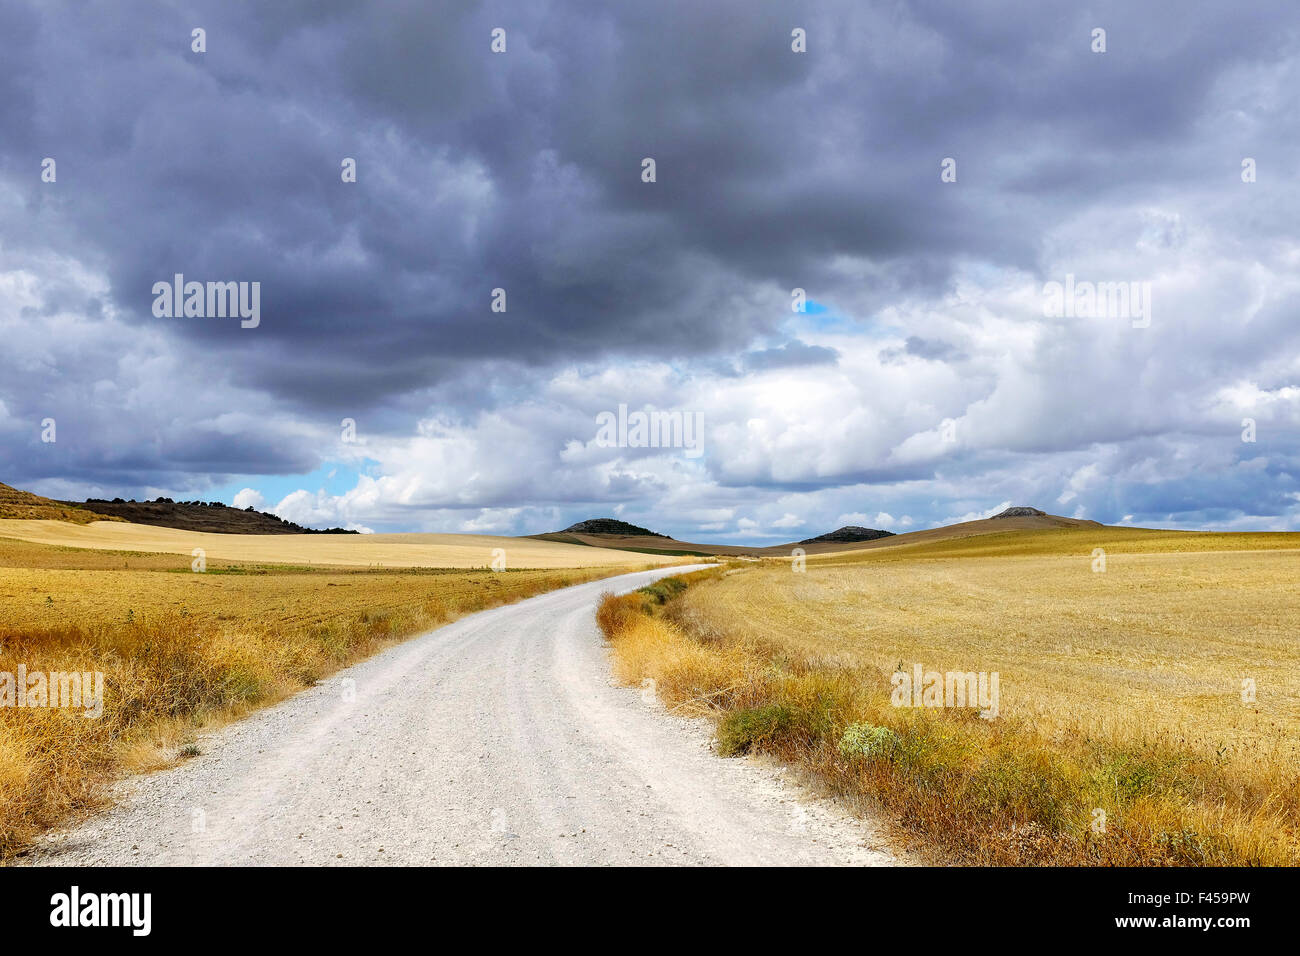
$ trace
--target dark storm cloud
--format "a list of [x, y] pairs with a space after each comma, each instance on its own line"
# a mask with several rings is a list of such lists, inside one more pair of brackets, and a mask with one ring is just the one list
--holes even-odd
[[833, 364], [838, 357], [838, 352], [834, 349], [821, 346], [813, 346], [797, 341], [791, 341], [776, 347], [748, 352], [742, 358], [742, 365], [747, 370], [762, 370], [780, 368], [790, 368], [814, 365]]
[[[531, 363], [568, 357], [574, 348], [688, 355], [736, 345], [774, 321], [755, 301], [759, 289], [830, 282], [825, 263], [831, 255], [912, 261], [895, 282], [941, 284], [947, 257], [973, 250], [995, 261], [1032, 263], [1041, 207], [1010, 198], [1003, 179], [1033, 174], [1005, 156], [1004, 132], [1030, 131], [1068, 152], [1083, 142], [1107, 142], [1112, 165], [1180, 138], [1221, 67], [1246, 55], [1274, 52], [1281, 40], [1238, 16], [1217, 16], [1212, 35], [1188, 32], [1154, 10], [1138, 21], [1120, 5], [1109, 11], [1115, 68], [1092, 76], [1071, 67], [1087, 56], [1085, 20], [1013, 7], [976, 12], [950, 4], [920, 4], [914, 20], [855, 5], [554, 4], [521, 11], [508, 6], [417, 3], [366, 16], [315, 4], [219, 4], [188, 10], [76, 6], [11, 13], [14, 36], [31, 40], [8, 53], [6, 164], [15, 172], [47, 154], [62, 159], [58, 204], [27, 175], [28, 222], [11, 224], [57, 247], [103, 258], [118, 306], [151, 325], [149, 287], [163, 277], [260, 279], [267, 318], [254, 343], [227, 324], [171, 320], [174, 332], [239, 355], [250, 383], [287, 396], [303, 396], [303, 382], [282, 374], [284, 362], [328, 368], [330, 381], [358, 374], [358, 402], [378, 402], [440, 374], [432, 359], [515, 356]], [[939, 161], [958, 154], [967, 193], [935, 189]], [[1111, 164], [1061, 177], [1080, 190], [1108, 189]], [[814, 56], [789, 53], [790, 25], [807, 24]], [[208, 32], [208, 53], [189, 52], [188, 29], [201, 23]], [[359, 160], [359, 183], [338, 181], [342, 156]], [[508, 29], [508, 53], [488, 52], [489, 29]], [[509, 312], [491, 314], [488, 297], [497, 286], [508, 290]], [[640, 182], [641, 157], [656, 158], [659, 182]], [[388, 390], [366, 383], [376, 366], [389, 370]], [[1060, 171], [1056, 152], [1036, 164]]]
[[[14, 476], [146, 482], [311, 469], [321, 459], [320, 439], [285, 422], [288, 415], [327, 434], [345, 414], [366, 420], [372, 432], [403, 436], [431, 408], [456, 421], [511, 401], [556, 368], [658, 358], [685, 368], [739, 367], [742, 377], [778, 368], [835, 367], [838, 348], [798, 341], [762, 350], [756, 342], [785, 340], [792, 287], [862, 323], [880, 311], [944, 296], [965, 264], [1042, 275], [1047, 235], [1077, 214], [1139, 197], [1198, 196], [1220, 175], [1231, 182], [1244, 149], [1272, 159], [1275, 176], [1296, 136], [1286, 97], [1233, 98], [1252, 72], [1294, 60], [1289, 0], [1240, 5], [1108, 2], [1087, 8], [1021, 3], [680, 3], [394, 3], [363, 10], [346, 3], [204, 3], [192, 6], [8, 4], [0, 12], [1, 247], [10, 265], [41, 277], [22, 310], [33, 319], [17, 348], [36, 358], [3, 365], [5, 465]], [[227, 320], [154, 318], [152, 284], [178, 273], [190, 279], [260, 281], [263, 322], [253, 331]], [[1231, 380], [1271, 343], [1293, 336], [1288, 303], [1272, 303], [1244, 333], [1139, 374], [1154, 380], [1201, 373]], [[784, 490], [934, 475], [928, 460], [889, 461], [834, 461], [815, 476], [778, 477], [763, 461], [709, 460], [712, 474]], [[1074, 404], [1078, 433], [1043, 420], [1005, 445], [1056, 448], [1161, 431], [1169, 421], [1150, 411], [1138, 423]], [[47, 408], [87, 424], [59, 471], [16, 449]], [[967, 364], [977, 349], [948, 330], [907, 331], [894, 359]], [[1245, 235], [1288, 235], [1285, 205], [1216, 223]], [[1223, 145], [1205, 132], [1245, 118], [1249, 133]], [[65, 276], [71, 262], [104, 278], [92, 293]], [[48, 318], [70, 312], [84, 321], [51, 337]], [[57, 187], [38, 182], [42, 157], [58, 159]], [[1087, 48], [1093, 26], [1109, 31], [1104, 59]], [[958, 184], [938, 183], [942, 158], [958, 159]], [[791, 53], [790, 30], [807, 28], [809, 53]], [[358, 160], [358, 183], [340, 182], [342, 157]], [[489, 52], [491, 28], [506, 28], [508, 52]], [[194, 26], [207, 30], [207, 53], [190, 52]], [[1291, 372], [1273, 367], [1264, 388], [1289, 385]], [[658, 182], [641, 182], [642, 157], [655, 158]], [[1175, 250], [1182, 239], [1172, 226], [1152, 243]], [[967, 378], [992, 381], [995, 362], [987, 358]], [[494, 288], [506, 289], [508, 312], [489, 310]]]
[[943, 341], [926, 339], [918, 336], [909, 336], [901, 350], [896, 349], [886, 350], [881, 357], [890, 361], [904, 355], [908, 355], [934, 361], [950, 361], [964, 358], [965, 354], [958, 348], [951, 344]]

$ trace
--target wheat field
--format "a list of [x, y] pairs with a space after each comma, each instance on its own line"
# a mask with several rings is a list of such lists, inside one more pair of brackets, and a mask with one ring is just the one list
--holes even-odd
[[[886, 673], [921, 662], [927, 669], [1000, 672], [1003, 713], [1026, 717], [1047, 732], [1168, 733], [1216, 750], [1226, 745], [1235, 753], [1274, 749], [1300, 764], [1300, 588], [1300, 551], [1109, 553], [1105, 572], [1092, 572], [1090, 554], [880, 560], [847, 564], [810, 562], [802, 575], [784, 566], [747, 571], [692, 591], [682, 603], [705, 627], [736, 630], [814, 662], [874, 667]], [[1242, 680], [1255, 681], [1255, 703], [1242, 705]]]
[[[1300, 564], [1300, 535], [1199, 535], [1098, 528], [935, 541], [924, 545], [809, 557], [802, 573], [792, 561], [771, 561], [704, 573], [659, 610], [652, 600], [632, 615], [637, 598], [613, 599], [603, 615], [624, 680], [653, 679], [673, 707], [715, 717], [723, 753], [764, 750], [801, 765], [840, 792], [884, 812], [943, 859], [983, 863], [1184, 864], [1300, 864]], [[892, 674], [924, 670], [997, 673], [1000, 679], [999, 716], [988, 722], [969, 709], [896, 707], [891, 700]], [[1100, 834], [1090, 827], [1096, 818], [1110, 822]], [[1105, 545], [1104, 571], [1092, 550]]]
[[525, 538], [478, 535], [436, 534], [381, 534], [359, 535], [317, 534], [241, 535], [196, 532], [116, 521], [97, 521], [86, 524], [38, 520], [0, 519], [0, 537], [56, 546], [102, 550], [161, 553], [190, 556], [197, 547], [210, 559], [297, 565], [328, 565], [397, 568], [484, 568], [492, 565], [495, 550], [503, 550], [506, 568], [548, 569], [673, 563], [678, 559]]
[[[203, 573], [192, 572], [190, 554], [76, 548], [0, 537], [0, 674], [67, 671], [104, 673], [103, 717], [91, 720], [71, 709], [0, 707], [0, 863], [22, 853], [42, 831], [104, 804], [107, 784], [124, 774], [160, 768], [193, 753], [198, 732], [281, 699], [394, 642], [471, 613], [557, 588], [660, 563], [647, 555], [628, 555], [620, 566], [618, 552], [579, 547], [564, 556], [558, 548], [520, 549], [540, 561], [591, 558], [587, 567], [493, 571], [483, 568], [440, 569], [286, 565], [212, 558]], [[185, 536], [237, 538], [218, 551], [239, 556], [296, 553], [265, 548], [269, 536]], [[429, 545], [416, 547], [410, 560], [455, 561], [456, 555]], [[340, 555], [355, 538], [310, 553]], [[123, 544], [147, 538], [124, 524], [133, 537], [97, 540]], [[63, 541], [67, 532], [57, 528], [50, 536]]]

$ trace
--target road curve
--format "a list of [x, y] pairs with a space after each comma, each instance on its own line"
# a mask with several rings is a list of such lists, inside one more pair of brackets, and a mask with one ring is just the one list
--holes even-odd
[[825, 864], [886, 865], [898, 862], [871, 827], [828, 801], [813, 798], [780, 768], [714, 756], [700, 722], [671, 717], [637, 690], [612, 685], [606, 648], [593, 619], [601, 592], [631, 590], [679, 569], [641, 572], [572, 587], [479, 613], [391, 648], [273, 707], [200, 738], [201, 755], [171, 769], [125, 782], [115, 807], [71, 830], [49, 836], [26, 861], [38, 865], [386, 865]]

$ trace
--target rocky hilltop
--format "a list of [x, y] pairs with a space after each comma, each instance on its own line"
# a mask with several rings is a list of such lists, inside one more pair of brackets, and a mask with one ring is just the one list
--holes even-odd
[[831, 532], [815, 537], [802, 540], [799, 544], [807, 544], [827, 542], [839, 543], [869, 541], [893, 535], [893, 532], [856, 526], [845, 526]]
[[565, 529], [560, 533], [601, 534], [647, 536], [665, 538], [669, 537], [620, 520], [610, 518], [596, 518], [582, 521], [574, 524]]
[[1019, 517], [1046, 516], [1046, 512], [1031, 507], [1023, 506], [1013, 506], [996, 515], [992, 516], [992, 519]]

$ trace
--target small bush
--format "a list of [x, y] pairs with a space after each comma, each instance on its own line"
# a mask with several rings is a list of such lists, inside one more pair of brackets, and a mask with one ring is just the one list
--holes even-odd
[[687, 583], [679, 577], [667, 577], [640, 589], [637, 593], [643, 595], [645, 608], [647, 612], [655, 607], [662, 606], [683, 592], [687, 587]]
[[723, 717], [717, 732], [718, 752], [724, 756], [738, 756], [773, 743], [780, 737], [792, 734], [796, 729], [798, 723], [796, 713], [792, 708], [782, 705], [769, 705], [761, 707], [734, 711]]
[[854, 723], [847, 726], [842, 735], [838, 744], [839, 753], [847, 759], [887, 759], [893, 755], [901, 745], [901, 741], [897, 733], [889, 728], [868, 723]]
[[626, 629], [630, 621], [640, 614], [640, 599], [633, 595], [616, 596], [611, 594], [604, 594], [597, 610], [597, 622], [604, 635], [611, 639]]

